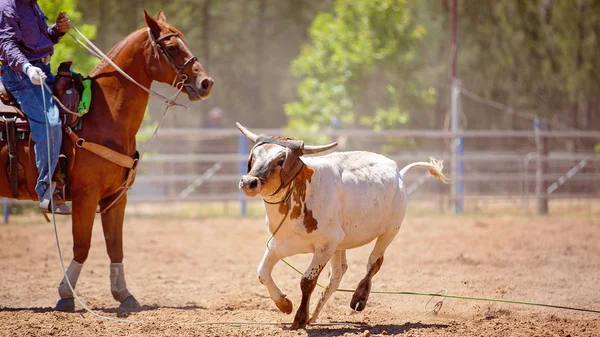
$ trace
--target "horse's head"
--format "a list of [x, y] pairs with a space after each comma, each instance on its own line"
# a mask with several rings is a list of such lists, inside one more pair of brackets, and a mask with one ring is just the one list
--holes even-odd
[[161, 9], [156, 20], [144, 11], [145, 20], [148, 26], [148, 32], [151, 48], [148, 65], [148, 74], [155, 80], [166, 83], [175, 84], [182, 82], [190, 100], [195, 101], [205, 99], [209, 96], [214, 82], [204, 68], [192, 54], [186, 45], [183, 35], [174, 27], [166, 22], [166, 16]]

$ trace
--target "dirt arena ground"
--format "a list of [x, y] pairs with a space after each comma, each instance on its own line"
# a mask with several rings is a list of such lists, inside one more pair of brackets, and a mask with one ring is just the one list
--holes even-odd
[[[283, 325], [201, 325], [196, 322], [254, 321], [290, 323], [294, 317], [279, 312], [256, 277], [256, 270], [268, 239], [263, 218], [198, 218], [166, 216], [128, 216], [125, 225], [125, 266], [129, 288], [146, 310], [128, 316], [136, 324], [116, 323], [96, 318], [78, 307], [76, 313], [61, 313], [51, 310], [58, 297], [56, 288], [62, 276], [55, 246], [52, 226], [43, 222], [40, 215], [14, 217], [9, 225], [0, 224], [0, 336], [356, 336], [600, 336], [600, 314], [507, 304], [447, 299], [439, 315], [423, 314], [428, 297], [372, 294], [367, 307], [361, 314], [349, 309], [351, 294], [338, 292], [332, 296], [320, 317], [320, 322], [347, 322], [337, 326], [309, 326], [307, 330], [292, 331]], [[600, 309], [600, 218], [595, 216], [532, 217], [498, 216], [427, 216], [412, 213], [407, 216], [400, 234], [389, 248], [381, 271], [374, 279], [373, 289], [431, 292], [447, 289], [450, 294], [524, 300], [563, 305]], [[112, 298], [109, 289], [108, 262], [103, 243], [100, 222], [97, 218], [91, 252], [77, 285], [78, 293], [88, 306], [102, 315], [115, 318], [118, 305]], [[349, 269], [342, 282], [342, 289], [355, 287], [363, 275], [371, 245], [348, 252]], [[275, 267], [274, 279], [297, 307], [300, 298], [299, 275], [281, 263]], [[67, 219], [60, 219], [59, 232], [66, 263], [72, 258], [70, 224]], [[290, 262], [302, 268], [307, 267], [310, 255], [291, 257]]]

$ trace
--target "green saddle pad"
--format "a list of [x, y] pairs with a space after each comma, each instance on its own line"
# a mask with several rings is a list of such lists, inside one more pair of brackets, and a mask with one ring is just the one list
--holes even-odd
[[91, 102], [91, 97], [92, 93], [91, 88], [91, 79], [87, 79], [83, 81], [82, 80], [83, 89], [83, 93], [82, 91], [80, 102], [78, 106], [78, 112], [83, 115], [87, 113], [89, 110]]

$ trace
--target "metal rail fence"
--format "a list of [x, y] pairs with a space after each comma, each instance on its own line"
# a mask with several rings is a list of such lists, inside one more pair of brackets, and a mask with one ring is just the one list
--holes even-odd
[[[600, 154], [592, 152], [567, 152], [567, 143], [583, 139], [596, 141], [600, 139], [600, 132], [586, 131], [500, 130], [478, 130], [455, 132], [432, 130], [393, 130], [377, 132], [369, 130], [334, 130], [314, 132], [292, 132], [280, 129], [259, 129], [254, 132], [305, 139], [334, 140], [339, 142], [338, 151], [366, 150], [384, 154], [398, 162], [400, 167], [414, 161], [423, 161], [432, 156], [446, 161], [447, 172], [459, 194], [451, 193], [451, 186], [442, 185], [422, 173], [413, 173], [407, 178], [411, 199], [438, 203], [441, 210], [452, 209], [458, 197], [469, 208], [487, 200], [503, 200], [521, 208], [528, 208], [535, 203], [546, 202], [551, 199], [573, 200], [600, 199]], [[240, 175], [244, 173], [250, 146], [236, 129], [162, 129], [140, 166], [138, 176], [129, 197], [130, 202], [176, 202], [180, 201], [207, 202], [240, 202], [240, 212], [245, 213], [246, 197], [238, 192], [237, 185]], [[458, 153], [457, 168], [450, 165], [451, 152], [457, 139], [462, 142], [462, 153]], [[540, 152], [539, 139], [550, 140], [551, 146], [546, 145], [545, 152]]]

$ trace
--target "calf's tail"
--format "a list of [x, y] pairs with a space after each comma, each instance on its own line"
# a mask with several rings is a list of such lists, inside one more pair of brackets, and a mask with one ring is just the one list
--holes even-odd
[[444, 175], [443, 170], [443, 162], [432, 157], [430, 157], [428, 162], [418, 162], [412, 163], [406, 166], [400, 170], [400, 174], [403, 178], [406, 173], [412, 169], [417, 168], [423, 168], [429, 170], [430, 174], [444, 183], [448, 183], [449, 182], [448, 178]]

